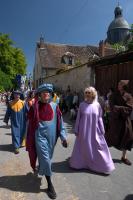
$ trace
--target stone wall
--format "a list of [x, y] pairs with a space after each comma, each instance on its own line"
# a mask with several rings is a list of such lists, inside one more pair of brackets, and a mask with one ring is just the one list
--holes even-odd
[[82, 92], [85, 88], [86, 87], [90, 85], [94, 85], [94, 74], [91, 68], [92, 67], [87, 67], [87, 63], [86, 65], [84, 65], [73, 68], [52, 76], [46, 77], [43, 82], [46, 83], [51, 83], [55, 85], [55, 87], [60, 89], [64, 91], [67, 90], [68, 85], [69, 85], [72, 91], [77, 91], [77, 92], [82, 90]]

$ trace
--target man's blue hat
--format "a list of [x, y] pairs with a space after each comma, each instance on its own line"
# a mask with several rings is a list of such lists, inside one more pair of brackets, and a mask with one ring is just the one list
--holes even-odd
[[45, 83], [41, 85], [40, 85], [37, 90], [37, 93], [43, 92], [44, 91], [53, 92], [53, 85], [51, 84]]

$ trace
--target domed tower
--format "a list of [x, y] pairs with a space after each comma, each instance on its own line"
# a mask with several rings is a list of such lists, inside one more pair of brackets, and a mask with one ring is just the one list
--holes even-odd
[[123, 18], [123, 14], [122, 11], [123, 13], [122, 7], [118, 4], [119, 5], [115, 8], [114, 12], [115, 16], [115, 18], [110, 24], [108, 28], [107, 35], [107, 42], [109, 42], [111, 44], [123, 42], [128, 39], [129, 35], [130, 37], [130, 31], [129, 33], [130, 28], [128, 22]]

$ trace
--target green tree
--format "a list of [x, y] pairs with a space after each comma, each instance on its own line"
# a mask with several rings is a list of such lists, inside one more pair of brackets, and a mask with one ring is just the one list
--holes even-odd
[[131, 51], [133, 51], [133, 24], [131, 24], [131, 27], [129, 31], [130, 31], [130, 37], [123, 42], [119, 43], [116, 43], [111, 46], [117, 51], [115, 52], [119, 53], [126, 50]]
[[0, 70], [0, 91], [2, 91], [6, 90], [6, 91], [11, 89], [13, 86], [12, 82], [8, 75], [3, 72]]
[[131, 39], [128, 43], [127, 46], [129, 51], [132, 51], [133, 49], [133, 25], [132, 23], [130, 31], [131, 35]]
[[131, 51], [133, 50], [133, 40], [129, 42], [128, 45], [128, 50]]
[[116, 51], [118, 53], [122, 52], [126, 50], [126, 48], [123, 44], [117, 43], [113, 44], [112, 46]]
[[[2, 72], [7, 76], [10, 81], [7, 83], [10, 84], [9, 89], [11, 85], [14, 85], [14, 80], [17, 73], [24, 75], [26, 72], [26, 66], [27, 66], [25, 57], [23, 51], [21, 49], [14, 46], [14, 42], [10, 39], [8, 34], [4, 34], [0, 33], [0, 68], [1, 72]], [[4, 87], [8, 88], [4, 85], [3, 87]]]
[[26, 74], [26, 66], [27, 66], [25, 58], [23, 51], [19, 48], [15, 48], [14, 51], [14, 57], [15, 61], [14, 68], [17, 75], [18, 73], [23, 75]]

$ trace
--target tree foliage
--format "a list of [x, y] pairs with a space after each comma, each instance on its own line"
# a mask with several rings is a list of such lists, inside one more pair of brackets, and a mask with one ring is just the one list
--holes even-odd
[[133, 48], [133, 25], [132, 23], [130, 31], [131, 35], [131, 39], [127, 45], [128, 47], [129, 52], [131, 50], [132, 52]]
[[128, 49], [129, 51], [133, 51], [133, 40], [131, 41], [130, 41], [128, 45]]
[[3, 83], [0, 83], [2, 88], [6, 89], [10, 88], [14, 86], [14, 80], [16, 76], [16, 74], [20, 74], [24, 75], [26, 72], [26, 66], [27, 66], [25, 57], [23, 52], [21, 49], [14, 46], [14, 42], [10, 39], [8, 34], [4, 34], [0, 33], [0, 76], [3, 77], [4, 75]]
[[131, 27], [129, 31], [130, 31], [130, 34], [129, 38], [124, 41], [125, 42], [117, 43], [113, 44], [112, 46], [116, 51], [118, 53], [122, 52], [126, 50], [129, 51], [133, 51], [133, 24], [131, 24]]
[[0, 70], [0, 91], [10, 90], [13, 86], [12, 81], [11, 81], [9, 76]]
[[116, 51], [118, 53], [122, 52], [126, 50], [126, 48], [123, 44], [117, 43], [113, 44], [112, 46]]

